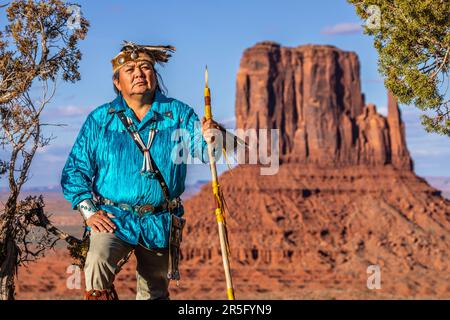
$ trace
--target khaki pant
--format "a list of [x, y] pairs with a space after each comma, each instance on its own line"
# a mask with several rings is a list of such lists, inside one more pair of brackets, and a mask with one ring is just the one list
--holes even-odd
[[91, 232], [90, 239], [90, 246], [87, 255], [84, 269], [86, 285], [86, 291], [93, 290], [105, 290], [110, 288], [114, 281], [117, 263], [124, 257], [134, 248], [137, 262], [137, 268], [136, 272], [137, 282], [137, 289], [136, 300], [169, 299], [167, 272], [168, 270], [168, 249], [154, 249], [150, 250], [145, 248], [140, 245], [134, 246], [125, 242], [112, 233], [100, 232]]

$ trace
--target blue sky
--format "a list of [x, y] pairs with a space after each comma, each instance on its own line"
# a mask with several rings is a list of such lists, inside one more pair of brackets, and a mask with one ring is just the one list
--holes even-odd
[[[235, 80], [241, 56], [245, 49], [261, 41], [268, 40], [275, 41], [284, 46], [296, 46], [306, 44], [329, 44], [358, 54], [361, 64], [362, 91], [366, 94], [366, 102], [374, 102], [382, 114], [386, 113], [387, 96], [382, 80], [377, 71], [377, 54], [370, 37], [363, 35], [359, 26], [361, 22], [355, 13], [353, 6], [342, 0], [289, 1], [285, 0], [271, 1], [260, 0], [196, 1], [77, 1], [82, 7], [83, 15], [90, 21], [91, 25], [87, 38], [79, 44], [84, 57], [80, 64], [82, 80], [74, 84], [62, 82], [58, 84], [57, 94], [43, 116], [50, 122], [68, 124], [64, 128], [54, 127], [47, 131], [56, 137], [48, 147], [37, 154], [31, 169], [31, 176], [27, 186], [59, 185], [60, 174], [70, 149], [87, 114], [96, 107], [115, 98], [112, 87], [110, 59], [118, 52], [123, 39], [142, 44], [173, 44], [177, 49], [170, 62], [159, 70], [170, 95], [191, 105], [199, 115], [203, 115], [204, 66], [208, 65], [210, 86], [212, 91], [213, 111], [217, 119], [233, 123], [235, 95]], [[450, 139], [433, 134], [428, 134], [421, 128], [418, 114], [413, 107], [401, 106], [406, 126], [408, 146], [415, 162], [416, 172], [421, 176], [450, 176]], [[188, 177], [188, 183], [209, 178], [209, 169], [205, 166], [195, 166]], [[0, 183], [6, 185], [3, 178]]]

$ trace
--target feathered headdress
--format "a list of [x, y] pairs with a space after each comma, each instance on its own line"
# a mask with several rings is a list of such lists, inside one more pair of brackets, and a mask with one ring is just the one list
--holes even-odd
[[148, 61], [153, 64], [157, 63], [162, 64], [167, 62], [171, 56], [170, 52], [174, 52], [176, 48], [170, 45], [164, 46], [160, 45], [156, 46], [148, 45], [139, 45], [129, 41], [124, 40], [123, 45], [121, 52], [114, 57], [111, 61], [113, 69], [113, 73], [115, 72], [128, 62], [133, 61], [137, 62], [140, 61]]

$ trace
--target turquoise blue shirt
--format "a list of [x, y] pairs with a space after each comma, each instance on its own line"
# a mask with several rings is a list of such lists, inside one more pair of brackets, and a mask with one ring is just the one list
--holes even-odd
[[[131, 118], [146, 145], [150, 129], [157, 129], [149, 152], [166, 181], [172, 199], [179, 196], [184, 192], [187, 166], [186, 161], [188, 154], [199, 159], [204, 163], [208, 162], [206, 142], [202, 136], [199, 118], [191, 107], [181, 101], [167, 97], [157, 90], [151, 107], [142, 120], [138, 120], [132, 110], [120, 94], [112, 102], [101, 105], [89, 114], [78, 135], [62, 172], [61, 183], [64, 196], [72, 205], [75, 210], [80, 201], [93, 198], [93, 193], [119, 203], [126, 203], [132, 206], [150, 204], [157, 206], [163, 204], [165, 200], [160, 184], [152, 174], [141, 174], [143, 155], [117, 116], [117, 112], [124, 110], [126, 116]], [[112, 220], [116, 225], [115, 235], [128, 243], [137, 244], [140, 236], [148, 248], [163, 248], [168, 246], [170, 215], [168, 211], [141, 216], [136, 213], [109, 205], [100, 205], [99, 208], [116, 215]], [[182, 206], [175, 214], [181, 217], [184, 213]]]

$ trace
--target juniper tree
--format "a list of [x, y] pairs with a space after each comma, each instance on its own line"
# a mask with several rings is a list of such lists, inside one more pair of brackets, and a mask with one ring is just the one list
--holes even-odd
[[[0, 160], [0, 175], [8, 181], [9, 193], [6, 202], [0, 213], [0, 299], [14, 299], [14, 282], [18, 266], [42, 256], [46, 249], [53, 247], [58, 237], [66, 240], [70, 243], [75, 243], [76, 239], [71, 237], [52, 226], [44, 209], [44, 201], [42, 196], [29, 196], [22, 200], [19, 199], [21, 189], [28, 179], [30, 165], [37, 150], [49, 144], [52, 137], [45, 137], [42, 129], [45, 124], [41, 122], [42, 111], [48, 105], [55, 93], [57, 80], [75, 82], [81, 78], [78, 70], [81, 53], [78, 47], [78, 42], [85, 38], [89, 26], [88, 22], [73, 5], [57, 0], [38, 1], [28, 0], [17, 0], [10, 3], [6, 9], [6, 23], [0, 34], [0, 143], [8, 158]], [[38, 99], [33, 95], [36, 91], [40, 93]], [[31, 235], [35, 237], [34, 241], [29, 240]]]
[[427, 131], [450, 136], [450, 98], [448, 92], [449, 83], [450, 51], [450, 0], [423, 0], [419, 1], [407, 0], [347, 0], [354, 5], [359, 16], [367, 21], [363, 32], [374, 37], [374, 45], [379, 55], [379, 71], [385, 78], [385, 86], [393, 92], [402, 104], [412, 104], [422, 110], [422, 123]]

